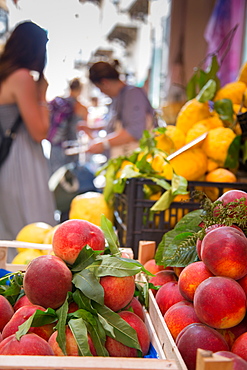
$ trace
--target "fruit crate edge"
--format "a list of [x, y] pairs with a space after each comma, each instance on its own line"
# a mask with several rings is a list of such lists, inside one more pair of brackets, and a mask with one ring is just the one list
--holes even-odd
[[[172, 229], [178, 220], [184, 215], [189, 212], [200, 208], [200, 203], [196, 201], [192, 198], [187, 201], [177, 202], [171, 203], [169, 209], [165, 211], [151, 213], [150, 211], [155, 202], [149, 199], [145, 199], [144, 194], [144, 185], [155, 185], [152, 180], [141, 178], [131, 178], [126, 181], [124, 192], [120, 194], [116, 193], [114, 204], [115, 227], [117, 231], [121, 247], [129, 247], [133, 249], [134, 257], [138, 258], [138, 246], [140, 240], [154, 240], [157, 246], [163, 238], [164, 233]], [[188, 181], [188, 189], [191, 194], [199, 188], [214, 188], [218, 190], [218, 196], [222, 195], [224, 190], [228, 188], [242, 190], [247, 192], [247, 182], [221, 183], [197, 181]]]

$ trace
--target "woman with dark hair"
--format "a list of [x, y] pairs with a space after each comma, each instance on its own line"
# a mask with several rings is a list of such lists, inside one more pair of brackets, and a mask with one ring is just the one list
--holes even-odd
[[[46, 45], [48, 40], [46, 31], [30, 21], [26, 21], [17, 25], [11, 34], [0, 57], [0, 125], [2, 134], [11, 128], [17, 117], [21, 116], [21, 122], [7, 157], [0, 169], [0, 239], [10, 240], [15, 239], [18, 232], [27, 224], [37, 222], [45, 222], [51, 225], [55, 225], [54, 217], [55, 205], [54, 200], [48, 186], [49, 175], [48, 162], [44, 155], [41, 143], [47, 136], [49, 125], [49, 112], [46, 101], [47, 82], [43, 75], [46, 61]], [[38, 72], [39, 78], [35, 80], [32, 72]]]
[[[88, 151], [91, 153], [100, 153], [104, 151], [108, 152], [108, 156], [112, 157], [129, 154], [132, 150], [138, 146], [139, 139], [141, 138], [144, 130], [153, 128], [154, 122], [154, 110], [149, 101], [144, 89], [127, 84], [121, 80], [117, 68], [109, 63], [105, 62], [97, 62], [90, 67], [89, 74], [89, 78], [92, 83], [101, 90], [101, 92], [109, 96], [112, 100], [106, 119], [106, 126], [107, 136], [102, 139], [95, 139], [91, 141]], [[80, 127], [87, 132], [87, 128]]]

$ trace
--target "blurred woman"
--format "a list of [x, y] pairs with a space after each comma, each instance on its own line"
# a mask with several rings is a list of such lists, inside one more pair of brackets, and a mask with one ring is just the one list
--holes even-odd
[[[49, 112], [46, 100], [47, 82], [43, 75], [46, 62], [46, 46], [48, 39], [46, 31], [31, 21], [27, 21], [17, 25], [11, 34], [0, 57], [0, 124], [3, 132], [11, 128], [17, 117], [21, 115], [21, 122], [7, 158], [0, 168], [0, 239], [14, 240], [18, 232], [27, 224], [41, 221], [55, 226], [54, 213], [55, 209], [53, 197], [48, 186], [49, 172], [47, 160], [44, 155], [41, 143], [47, 136], [49, 125]], [[39, 78], [35, 81], [33, 71], [38, 73]]]

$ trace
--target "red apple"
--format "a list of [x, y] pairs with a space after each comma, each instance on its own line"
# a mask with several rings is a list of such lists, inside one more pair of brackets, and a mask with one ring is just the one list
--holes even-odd
[[224, 276], [238, 280], [247, 274], [247, 239], [243, 232], [231, 227], [225, 226], [214, 229], [207, 234], [206, 234], [202, 241], [201, 252], [201, 258], [212, 274], [219, 276]]
[[200, 283], [208, 278], [213, 276], [213, 275], [202, 261], [198, 261], [190, 264], [185, 267], [181, 273], [178, 280], [178, 286], [179, 290], [183, 297], [189, 301], [193, 301], [195, 292]]
[[189, 370], [196, 370], [196, 357], [198, 348], [214, 352], [221, 351], [228, 351], [229, 349], [227, 344], [225, 340], [222, 335], [212, 328], [206, 325], [199, 323], [195, 323], [187, 326], [181, 331], [177, 337], [176, 342], [177, 346], [186, 365]]
[[163, 316], [169, 308], [176, 303], [184, 300], [184, 298], [181, 294], [178, 287], [178, 282], [176, 281], [172, 281], [174, 282], [168, 282], [162, 286], [161, 287], [158, 291], [155, 297], [157, 303], [162, 314]]
[[105, 240], [104, 235], [101, 229], [97, 226], [88, 221], [79, 219], [72, 219], [63, 222], [56, 230], [54, 234], [52, 243], [54, 254], [62, 259], [67, 263], [72, 265], [74, 263], [80, 252], [87, 244], [94, 250], [99, 250], [104, 251], [105, 247]]
[[14, 314], [14, 310], [12, 306], [8, 300], [2, 295], [0, 295], [0, 313], [1, 311], [0, 318], [0, 332], [2, 331], [5, 326], [9, 321], [13, 315]]
[[112, 310], [116, 312], [122, 309], [128, 305], [132, 299], [134, 295], [135, 289], [135, 280], [134, 276], [117, 277], [115, 276], [105, 276], [100, 278], [100, 283], [104, 290], [104, 304]]
[[68, 292], [72, 290], [72, 274], [70, 270], [62, 259], [53, 255], [42, 255], [31, 261], [28, 265], [24, 276], [23, 285], [25, 293], [30, 301], [34, 304], [40, 305], [46, 308], [50, 307], [51, 308], [56, 309], [64, 303]]
[[[156, 273], [154, 277], [153, 275], [149, 280], [149, 282], [153, 284], [155, 286], [161, 286], [171, 281], [176, 281], [178, 280], [177, 276], [173, 270], [164, 270]], [[156, 289], [151, 289], [152, 293], [153, 291], [154, 296], [156, 295], [157, 291]]]
[[34, 356], [38, 355], [47, 356], [53, 356], [54, 353], [48, 342], [39, 336], [33, 333], [32, 333], [21, 336], [20, 340], [17, 340], [14, 334], [6, 338], [0, 342], [0, 355], [29, 355]]
[[230, 328], [240, 323], [243, 319], [246, 313], [246, 296], [241, 286], [233, 279], [225, 277], [213, 276], [215, 277], [210, 277], [202, 282], [196, 289], [194, 297], [194, 305], [195, 311], [199, 319], [204, 323], [216, 329], [223, 329]]

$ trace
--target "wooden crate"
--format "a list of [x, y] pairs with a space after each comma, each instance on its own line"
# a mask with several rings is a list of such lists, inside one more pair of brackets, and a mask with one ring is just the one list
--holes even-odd
[[[106, 357], [45, 356], [0, 356], [0, 369], [9, 370], [74, 370], [78, 369], [83, 370], [116, 370], [120, 369], [125, 370], [188, 370], [164, 321], [156, 302], [152, 292], [149, 292], [149, 312], [145, 310], [145, 321], [151, 338], [151, 342], [155, 349], [159, 358], [128, 358]], [[232, 360], [230, 359], [215, 355], [208, 351], [198, 350], [197, 363], [196, 370], [233, 370]], [[0, 241], [0, 267], [10, 271], [25, 270], [27, 265], [15, 265], [6, 263], [7, 253], [8, 248], [18, 247], [51, 250], [51, 245], [18, 242], [14, 241]], [[140, 255], [140, 259], [143, 263], [154, 255], [155, 246], [155, 242], [141, 242]], [[134, 256], [132, 250], [127, 248], [122, 249], [132, 257]], [[137, 280], [144, 279], [140, 273]]]

